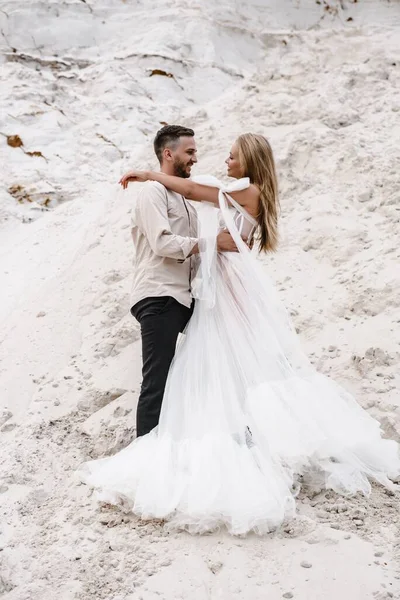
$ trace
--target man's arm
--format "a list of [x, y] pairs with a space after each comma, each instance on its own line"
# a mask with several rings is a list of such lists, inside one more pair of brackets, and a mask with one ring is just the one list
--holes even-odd
[[163, 189], [157, 186], [150, 185], [145, 187], [140, 193], [137, 202], [136, 213], [137, 211], [137, 222], [140, 228], [145, 234], [154, 253], [160, 256], [167, 257], [179, 260], [184, 260], [192, 253], [198, 242], [198, 238], [182, 236], [172, 233], [168, 217], [166, 192]]
[[[238, 252], [238, 249], [231, 235], [228, 231], [221, 231], [217, 236], [217, 252]], [[193, 248], [189, 256], [200, 253], [199, 245], [201, 245], [201, 240], [193, 247]]]
[[[167, 205], [167, 199], [163, 189], [156, 186], [148, 186], [141, 191], [137, 201], [137, 206], [138, 224], [145, 234], [154, 253], [158, 255], [185, 261], [185, 259], [200, 252], [198, 238], [181, 236], [173, 233], [171, 230], [168, 218]], [[224, 231], [218, 234], [217, 239], [217, 250], [220, 252], [238, 252], [237, 247], [230, 234]]]

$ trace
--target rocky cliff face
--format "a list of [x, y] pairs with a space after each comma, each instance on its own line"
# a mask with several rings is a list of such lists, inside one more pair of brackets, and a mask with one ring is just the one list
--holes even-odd
[[[1, 158], [6, 170], [1, 206], [5, 217], [11, 213], [25, 219], [35, 217], [40, 206], [51, 208], [60, 202], [81, 196], [95, 180], [110, 181], [132, 157], [149, 158], [144, 152], [160, 122], [187, 119], [215, 128], [215, 149], [224, 152], [220, 124], [206, 108], [211, 103], [227, 114], [233, 112], [226, 92], [236, 95], [246, 90], [246, 85], [254, 72], [269, 79], [292, 77], [297, 67], [304, 69], [309, 60], [316, 76], [326, 59], [326, 70], [348, 58], [358, 64], [352, 50], [362, 26], [382, 27], [399, 23], [398, 6], [390, 2], [315, 2], [226, 2], [217, 4], [210, 0], [190, 3], [167, 0], [153, 3], [116, 0], [34, 1], [28, 2], [4, 1], [0, 13], [2, 37], [2, 73]], [[339, 47], [323, 57], [326, 37], [332, 29], [341, 31]], [[239, 112], [253, 115], [250, 97]], [[269, 99], [265, 98], [258, 111], [270, 112]], [[18, 139], [7, 146], [5, 136], [18, 135]], [[35, 209], [18, 211], [15, 206], [22, 203]], [[287, 80], [283, 80], [282, 92], [291, 95]], [[260, 128], [270, 124], [265, 120], [256, 122]], [[229, 120], [223, 128], [231, 134]], [[315, 48], [304, 47], [307, 39]], [[318, 67], [311, 63], [319, 56]], [[304, 117], [298, 114], [297, 123]]]

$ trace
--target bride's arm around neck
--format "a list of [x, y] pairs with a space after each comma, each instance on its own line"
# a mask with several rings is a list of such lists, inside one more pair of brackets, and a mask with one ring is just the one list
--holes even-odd
[[[204, 201], [213, 203], [218, 206], [219, 200], [219, 188], [214, 186], [201, 184], [189, 179], [173, 176], [161, 172], [145, 171], [145, 178], [148, 180], [157, 181], [169, 189], [184, 196], [186, 198], [195, 201]], [[251, 184], [247, 188], [240, 191], [233, 191], [229, 193], [237, 202], [252, 214], [257, 211], [259, 199], [259, 189], [255, 186]]]

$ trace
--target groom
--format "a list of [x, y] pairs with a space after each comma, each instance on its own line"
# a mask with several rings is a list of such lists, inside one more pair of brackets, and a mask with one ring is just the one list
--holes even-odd
[[[145, 435], [158, 425], [166, 381], [179, 333], [183, 331], [193, 313], [194, 303], [191, 294], [191, 282], [195, 274], [196, 256], [199, 251], [197, 212], [184, 197], [167, 189], [158, 182], [148, 181], [143, 185], [132, 213], [132, 237], [136, 252], [131, 307], [131, 312], [140, 324], [142, 341], [142, 383], [137, 410], [137, 437]], [[190, 177], [192, 167], [197, 161], [197, 151], [193, 130], [172, 124], [159, 130], [154, 141], [154, 150], [160, 164], [160, 170], [166, 174], [186, 178]], [[217, 250], [222, 251], [238, 251], [229, 233], [221, 232], [217, 239]], [[124, 186], [129, 180], [128, 175], [119, 182]]]

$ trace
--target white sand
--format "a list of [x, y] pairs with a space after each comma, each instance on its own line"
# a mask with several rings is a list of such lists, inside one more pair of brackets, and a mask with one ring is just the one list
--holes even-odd
[[[399, 248], [400, 214], [400, 5], [396, 0], [324, 1], [255, 0], [247, 2], [205, 0], [189, 3], [183, 0], [91, 0], [43, 1], [2, 0], [0, 14], [2, 36], [0, 151], [2, 174], [0, 192], [0, 447], [0, 596], [8, 600], [140, 600], [214, 599], [377, 600], [400, 597], [399, 498], [375, 486], [371, 499], [346, 499], [306, 488], [301, 494], [298, 518], [279, 533], [265, 538], [233, 539], [222, 532], [202, 537], [166, 533], [159, 523], [144, 524], [111, 509], [98, 510], [87, 487], [77, 485], [72, 472], [82, 460], [113, 452], [133, 439], [135, 404], [140, 383], [140, 342], [136, 323], [128, 313], [132, 253], [128, 220], [134, 192], [120, 194], [115, 183], [127, 167], [155, 165], [150, 143], [161, 121], [187, 124], [196, 128], [200, 159], [195, 173], [224, 174], [224, 159], [236, 135], [249, 129], [269, 135], [276, 153], [281, 180], [284, 238], [279, 256], [263, 259], [290, 309], [306, 348], [318, 368], [343, 383], [382, 424], [386, 434], [399, 440], [400, 289]], [[6, 135], [20, 135], [24, 148], [9, 147]], [[148, 76], [153, 69], [162, 69], [174, 77]], [[42, 152], [43, 158], [22, 152]]]

